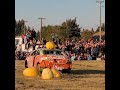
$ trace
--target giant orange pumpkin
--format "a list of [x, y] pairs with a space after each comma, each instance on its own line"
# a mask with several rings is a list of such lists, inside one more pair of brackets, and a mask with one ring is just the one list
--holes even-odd
[[49, 42], [46, 43], [46, 48], [49, 50], [54, 49], [55, 46], [54, 43], [49, 41]]
[[32, 67], [30, 68], [26, 68], [23, 72], [24, 76], [37, 76], [38, 74], [37, 70], [35, 69], [37, 68]]

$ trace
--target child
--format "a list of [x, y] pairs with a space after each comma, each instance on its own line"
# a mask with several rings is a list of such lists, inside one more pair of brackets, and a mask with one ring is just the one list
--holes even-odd
[[88, 60], [92, 60], [92, 56], [89, 54], [87, 58]]

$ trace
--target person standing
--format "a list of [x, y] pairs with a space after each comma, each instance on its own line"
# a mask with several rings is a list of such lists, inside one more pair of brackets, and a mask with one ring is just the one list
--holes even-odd
[[21, 35], [22, 39], [22, 44], [24, 44], [24, 39], [25, 35], [23, 34]]

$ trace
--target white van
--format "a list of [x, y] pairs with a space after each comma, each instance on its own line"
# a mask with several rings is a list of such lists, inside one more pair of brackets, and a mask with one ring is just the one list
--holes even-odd
[[16, 48], [21, 45], [22, 47], [22, 51], [26, 50], [25, 49], [25, 44], [22, 44], [22, 37], [21, 36], [17, 36], [16, 38], [15, 36], [15, 44]]
[[17, 36], [19, 37], [15, 37], [15, 45], [17, 46], [22, 45], [22, 40], [21, 36]]

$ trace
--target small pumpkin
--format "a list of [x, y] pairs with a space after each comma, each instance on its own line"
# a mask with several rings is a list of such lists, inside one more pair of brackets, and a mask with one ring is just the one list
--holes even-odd
[[28, 68], [24, 69], [23, 74], [25, 76], [37, 76], [38, 74], [37, 70], [35, 69], [37, 68], [32, 67], [30, 68]]
[[56, 69], [54, 68], [50, 69], [52, 70], [54, 77], [59, 78], [62, 76], [62, 73]]
[[50, 41], [46, 43], [46, 47], [49, 51], [50, 50], [54, 49], [55, 46], [53, 42]]
[[50, 68], [45, 68], [44, 70], [43, 68], [42, 75], [42, 79], [46, 80], [51, 79], [54, 77], [53, 73]]

